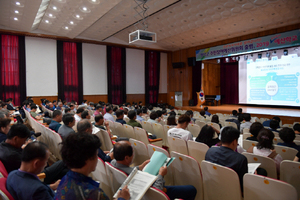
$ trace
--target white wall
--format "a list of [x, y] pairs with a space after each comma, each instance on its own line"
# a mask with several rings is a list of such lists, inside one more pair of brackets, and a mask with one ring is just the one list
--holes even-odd
[[161, 53], [160, 56], [160, 78], [159, 93], [167, 93], [167, 53]]
[[107, 93], [107, 74], [106, 51], [106, 46], [93, 44], [83, 43], [82, 45], [83, 67], [83, 94], [86, 95], [106, 95]]
[[57, 84], [57, 69], [56, 46], [56, 40], [39, 38], [31, 37], [25, 37], [26, 64], [26, 72], [27, 92], [27, 96], [57, 96], [58, 89]]
[[145, 92], [145, 54], [144, 50], [132, 49], [126, 48], [126, 93], [129, 94], [144, 94]]

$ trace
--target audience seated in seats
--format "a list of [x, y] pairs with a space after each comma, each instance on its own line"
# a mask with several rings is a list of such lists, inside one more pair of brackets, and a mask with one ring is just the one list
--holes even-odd
[[10, 111], [4, 108], [1, 110], [1, 113], [3, 113], [5, 117], [6, 118], [10, 118]]
[[162, 115], [165, 117], [167, 117], [167, 110], [163, 109], [165, 110], [162, 110]]
[[270, 127], [270, 123], [273, 119], [274, 120], [278, 121], [278, 127], [275, 129], [280, 128], [279, 124], [281, 120], [278, 116], [274, 116], [272, 119], [265, 121], [264, 121], [262, 125], [265, 127]]
[[243, 129], [246, 128], [250, 129], [250, 127], [252, 124], [252, 122], [250, 122], [251, 118], [251, 116], [249, 113], [245, 113], [242, 115], [244, 120], [246, 121], [240, 125], [240, 132], [243, 133]]
[[63, 108], [63, 103], [62, 102], [58, 102], [58, 105], [56, 109], [59, 110], [61, 110], [62, 112]]
[[171, 111], [170, 113], [169, 111], [169, 116], [174, 115], [176, 118], [176, 112], [175, 111]]
[[31, 104], [31, 105], [30, 109], [31, 107], [30, 114], [31, 116], [37, 120], [39, 120], [43, 117], [42, 116], [37, 114], [36, 112], [37, 108], [36, 104]]
[[1, 143], [7, 139], [7, 135], [9, 131], [11, 126], [10, 125], [11, 119], [7, 118], [0, 118], [0, 143]]
[[237, 149], [238, 143], [238, 139], [240, 135], [240, 133], [237, 129], [227, 126], [229, 127], [224, 127], [221, 132], [221, 140], [222, 144], [223, 145], [218, 148], [210, 148], [207, 152], [205, 156], [205, 160], [214, 163], [231, 168], [232, 169], [237, 173], [240, 181], [241, 186], [241, 190], [243, 190], [243, 177], [245, 173], [248, 173], [248, 163], [247, 158], [243, 155], [234, 151]]
[[128, 117], [128, 113], [129, 109], [126, 107], [123, 108], [124, 114], [124, 118], [127, 117]]
[[188, 110], [188, 112], [187, 110], [185, 114], [189, 116], [191, 118], [191, 122], [190, 122], [191, 124], [193, 120], [193, 123], [195, 123], [195, 119], [193, 117], [193, 111], [192, 110]]
[[172, 106], [169, 106], [170, 112], [167, 114], [170, 114], [173, 110], [175, 113], [174, 109], [176, 109]]
[[220, 142], [220, 141], [217, 134], [214, 133], [219, 133], [219, 131], [214, 128], [215, 127], [209, 125], [205, 125], [201, 130], [199, 134], [196, 139], [197, 142], [201, 142], [206, 144], [206, 145], [210, 147], [215, 145]]
[[106, 106], [106, 112], [104, 116], [105, 121], [106, 120], [109, 120], [113, 122], [115, 121], [113, 116], [112, 115], [112, 111], [113, 113], [112, 107], [108, 106], [107, 108]]
[[6, 98], [7, 109], [10, 110], [15, 110], [16, 109], [12, 103], [12, 98], [8, 98], [7, 100]]
[[53, 113], [53, 117], [50, 124], [49, 123], [49, 128], [54, 131], [57, 132], [58, 132], [59, 129], [62, 124], [59, 123], [62, 121], [62, 116], [63, 118], [62, 112], [59, 110], [55, 110]]
[[201, 110], [200, 113], [201, 116], [205, 118], [206, 118], [205, 111], [203, 110]]
[[124, 110], [118, 109], [116, 112], [116, 118], [117, 116], [116, 122], [123, 124], [126, 124], [126, 121], [122, 118], [124, 118]]
[[21, 159], [22, 161], [19, 170], [15, 170], [9, 173], [7, 180], [7, 189], [12, 196], [16, 199], [20, 200], [35, 199], [39, 199], [48, 200], [53, 199], [54, 195], [53, 191], [58, 187], [59, 181], [52, 185], [48, 186], [44, 183], [40, 181], [37, 175], [42, 172], [44, 168], [47, 164], [50, 154], [48, 148], [45, 144], [41, 142], [36, 141], [31, 143], [30, 143], [24, 148]]
[[[170, 186], [164, 186], [164, 182], [165, 182], [163, 177], [167, 174], [167, 167], [161, 167], [159, 171], [158, 177], [156, 181], [154, 182], [153, 187], [154, 187], [165, 192], [169, 197], [172, 200], [176, 198], [180, 199], [191, 200], [195, 199], [197, 192], [194, 186], [190, 185]], [[130, 167], [131, 164], [133, 160], [134, 155], [132, 146], [131, 146], [130, 142], [126, 141], [120, 141], [115, 144], [113, 150], [115, 159], [111, 162], [112, 165], [120, 170], [124, 171], [128, 176], [131, 172], [135, 167], [134, 167]], [[140, 170], [144, 170], [143, 169], [149, 162], [149, 160], [147, 160], [139, 166], [135, 166]]]
[[156, 112], [157, 116], [157, 121], [159, 122], [163, 119], [162, 112], [161, 110], [157, 110]]
[[190, 122], [190, 120], [191, 120], [189, 116], [185, 114], [184, 114], [180, 116], [178, 120], [178, 125], [174, 128], [169, 129], [168, 132], [168, 136], [169, 136], [182, 139], [186, 141], [191, 140], [193, 140], [193, 137], [191, 133], [187, 130], [185, 130]]
[[72, 128], [75, 124], [75, 120], [74, 115], [70, 113], [67, 113], [63, 115], [62, 120], [64, 124], [58, 129], [58, 134], [63, 138], [61, 139], [65, 139], [68, 135], [75, 133], [74, 129]]
[[219, 116], [217, 115], [213, 115], [211, 119], [211, 122], [215, 123], [219, 125], [219, 126], [221, 130], [222, 126], [219, 121]]
[[144, 106], [142, 108], [142, 116], [144, 117], [148, 117], [148, 108]]
[[271, 127], [269, 128], [270, 130], [276, 132], [280, 132], [276, 129], [279, 127], [279, 122], [277, 120], [273, 120], [273, 118], [270, 122], [269, 126]]
[[80, 108], [78, 108], [75, 115], [74, 115], [76, 122], [78, 122], [82, 119], [81, 116], [81, 115], [84, 110], [84, 108], [82, 107]]
[[[71, 112], [72, 114], [76, 114], [77, 111], [74, 104], [70, 104], [69, 108], [71, 109]], [[79, 122], [81, 118], [81, 117], [77, 118]], [[75, 117], [75, 120], [77, 121], [76, 119], [76, 117]], [[75, 116], [75, 115], [74, 115]]]
[[142, 117], [142, 113], [143, 115], [142, 110], [143, 109], [138, 109], [136, 110], [137, 114], [137, 118], [136, 119], [142, 122], [143, 121], [145, 121], [144, 117], [143, 119]]
[[136, 112], [132, 110], [128, 112], [128, 118], [130, 119], [127, 124], [133, 127], [133, 128], [136, 127], [142, 128], [142, 125], [138, 122], [136, 120]]
[[210, 116], [212, 114], [208, 112], [208, 107], [204, 107], [205, 114], [206, 116]]
[[45, 100], [45, 106], [48, 110], [50, 107], [49, 108], [50, 101], [49, 100]]
[[[84, 119], [79, 122], [78, 121], [77, 127], [78, 133], [83, 133], [92, 134], [93, 130], [93, 127], [90, 121], [86, 119]], [[99, 146], [98, 153], [98, 157], [100, 157], [103, 161], [108, 162], [110, 162], [113, 158], [113, 153], [111, 153], [108, 151], [103, 152], [101, 148]]]
[[143, 106], [142, 101], [139, 101], [139, 106], [138, 104], [140, 110], [141, 109], [142, 109]]
[[[103, 116], [102, 115], [98, 115], [95, 117], [95, 121], [93, 125], [98, 128], [105, 130], [107, 130], [108, 132], [109, 128], [109, 122], [105, 122], [105, 124], [104, 121]], [[103, 127], [103, 122], [104, 124], [104, 125]]]
[[49, 108], [48, 109], [52, 111], [56, 110], [54, 108], [54, 107], [53, 103], [49, 102]]
[[[63, 160], [69, 168], [70, 170], [62, 179], [57, 189], [57, 192], [54, 199], [58, 200], [67, 199], [81, 200], [90, 199], [109, 200], [109, 199], [101, 188], [99, 183], [94, 181], [89, 175], [92, 171], [95, 171], [98, 162], [97, 151], [100, 147], [101, 144], [99, 138], [95, 135], [83, 133], [79, 132], [78, 134], [73, 134], [66, 138], [63, 142], [61, 152]], [[127, 187], [118, 192], [118, 200], [129, 200], [130, 196]], [[86, 122], [90, 122], [87, 120], [83, 120], [78, 123]]]
[[53, 109], [55, 110], [57, 107], [57, 101], [55, 100], [53, 100]]
[[88, 110], [86, 110], [81, 113], [81, 118], [84, 119], [90, 119], [91, 117]]
[[267, 157], [272, 158], [275, 162], [277, 170], [278, 175], [280, 171], [280, 164], [282, 161], [283, 160], [280, 154], [276, 153], [276, 152], [273, 145], [274, 134], [271, 130], [263, 128], [264, 129], [261, 129], [257, 137], [258, 141], [258, 143], [255, 147], [251, 146], [247, 151], [248, 152], [258, 155]]
[[236, 110], [232, 110], [232, 115], [230, 119], [227, 119], [224, 121], [229, 122], [233, 122], [237, 124], [237, 127], [239, 131], [240, 129], [240, 121], [238, 119], [237, 111]]
[[297, 124], [294, 124], [293, 129], [295, 133], [295, 134], [299, 135], [300, 133], [300, 124], [299, 123], [295, 123]]
[[295, 137], [295, 133], [293, 129], [291, 128], [286, 127], [282, 128], [279, 132], [279, 136], [283, 141], [283, 143], [278, 143], [277, 145], [290, 147], [295, 149], [299, 151], [300, 151], [300, 145], [297, 145], [293, 142], [296, 136]]
[[176, 120], [176, 116], [174, 115], [169, 115], [169, 117], [167, 119], [167, 125], [171, 126], [175, 126], [173, 125], [177, 126]]
[[93, 115], [94, 117], [98, 115], [103, 115], [102, 112], [102, 107], [99, 103], [96, 107], [96, 109]]
[[113, 113], [111, 114], [116, 115], [116, 110], [117, 112], [118, 108], [119, 107], [115, 106], [113, 108]]
[[150, 118], [146, 121], [152, 124], [154, 123], [158, 123], [159, 122], [155, 121], [158, 117], [157, 113], [154, 111], [153, 110], [150, 114]]
[[88, 110], [94, 110], [94, 103], [93, 102], [89, 102], [88, 106], [87, 107]]
[[239, 108], [238, 111], [237, 115], [238, 117], [243, 115], [242, 108]]
[[68, 113], [73, 114], [74, 117], [74, 114], [72, 113], [70, 108], [68, 107], [66, 108], [65, 108], [63, 112], [64, 114]]
[[257, 137], [260, 130], [262, 130], [264, 128], [262, 124], [259, 122], [254, 122], [250, 127], [249, 132], [250, 132], [252, 136], [251, 136], [247, 138], [246, 139], [246, 140], [257, 141], [258, 141]]

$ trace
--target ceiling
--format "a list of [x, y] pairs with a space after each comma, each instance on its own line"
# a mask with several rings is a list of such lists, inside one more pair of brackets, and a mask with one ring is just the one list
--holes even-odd
[[[276, 28], [293, 24], [300, 23], [300, 0], [148, 0], [146, 4], [149, 8], [146, 12], [149, 16], [147, 20], [148, 24], [148, 31], [157, 33], [157, 44], [150, 44], [146, 47], [172, 51], [200, 45], [270, 29]], [[0, 29], [37, 33], [73, 38], [77, 38], [128, 45], [129, 33], [138, 29], [134, 24], [141, 19], [133, 8], [138, 5], [134, 2], [143, 0], [0, 0]]]

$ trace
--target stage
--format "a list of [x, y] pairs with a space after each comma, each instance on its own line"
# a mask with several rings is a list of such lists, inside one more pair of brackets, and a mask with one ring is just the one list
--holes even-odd
[[[295, 108], [279, 108], [263, 107], [253, 106], [233, 105], [222, 105], [218, 106], [207, 106], [210, 113], [213, 114], [217, 113], [230, 114], [232, 113], [232, 110], [238, 110], [238, 108], [242, 108], [243, 109], [243, 113], [249, 113], [252, 115], [250, 116], [255, 116], [261, 118], [271, 118], [275, 116], [277, 116], [281, 118], [283, 124], [292, 124], [295, 122], [300, 122], [300, 110]], [[181, 107], [176, 107], [176, 109], [187, 110], [199, 111], [199, 112], [204, 109], [196, 106], [185, 106]]]

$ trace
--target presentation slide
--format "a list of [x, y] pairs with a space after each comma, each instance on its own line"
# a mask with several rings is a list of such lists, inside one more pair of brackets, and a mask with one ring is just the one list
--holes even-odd
[[241, 67], [239, 72], [241, 76], [239, 77], [240, 79], [244, 77], [244, 79], [239, 81], [239, 98], [240, 96], [239, 102], [249, 104], [271, 105], [282, 106], [300, 106], [299, 99], [300, 101], [300, 81], [299, 77], [300, 73], [300, 57], [296, 54], [292, 54], [285, 56], [271, 56], [271, 58], [266, 57], [262, 58], [251, 59], [245, 60]]

